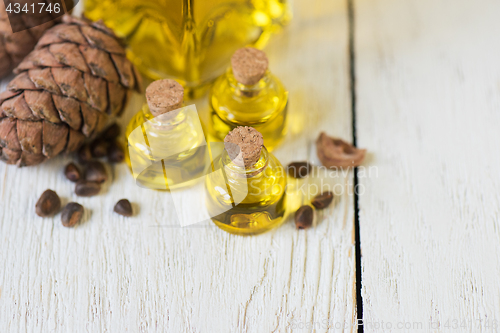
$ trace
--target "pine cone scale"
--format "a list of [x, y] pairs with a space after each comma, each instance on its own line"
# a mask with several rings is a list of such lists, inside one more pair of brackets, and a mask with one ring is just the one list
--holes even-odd
[[53, 95], [52, 97], [55, 106], [59, 113], [61, 120], [66, 123], [73, 129], [78, 130], [81, 128], [82, 120], [80, 109], [80, 103], [76, 100], [72, 98], [63, 96]]
[[53, 28], [42, 36], [39, 43], [37, 44], [36, 48], [42, 48], [49, 45], [56, 43], [61, 43], [68, 42], [73, 43], [79, 45], [88, 45], [87, 41], [80, 31], [79, 26], [75, 25], [58, 25]]
[[59, 63], [55, 57], [51, 54], [47, 48], [43, 49], [35, 50], [26, 57], [18, 66], [14, 71], [14, 73], [19, 73], [26, 70], [39, 68], [42, 67], [49, 67], [53, 68], [58, 67], [64, 67], [64, 64]]
[[90, 45], [102, 50], [112, 54], [114, 53], [124, 55], [125, 53], [124, 49], [119, 43], [117, 39], [110, 36], [102, 31], [89, 26], [81, 26], [81, 31], [86, 38], [89, 44]]
[[1, 160], [8, 164], [16, 164], [19, 159], [20, 161], [21, 155], [21, 151], [13, 150], [6, 148], [5, 148], [0, 149], [0, 150], [2, 154], [0, 157], [0, 161]]
[[49, 47], [49, 51], [58, 62], [67, 66], [73, 67], [82, 72], [89, 72], [89, 69], [78, 47], [74, 44], [63, 43], [65, 44], [51, 44]]
[[9, 118], [0, 119], [0, 147], [5, 148], [15, 151], [21, 151], [21, 146], [18, 139], [16, 126], [17, 124], [17, 120]]
[[[5, 101], [22, 93], [22, 91], [13, 91], [7, 90], [1, 93], [0, 94], [0, 105]], [[0, 118], [2, 118], [2, 108], [0, 107]]]
[[108, 95], [110, 106], [109, 104], [109, 109], [108, 113], [114, 116], [115, 115], [119, 114], [119, 112], [123, 109], [125, 101], [127, 98], [126, 90], [123, 89], [120, 85], [110, 82], [108, 82]]
[[84, 102], [88, 102], [88, 95], [86, 91], [83, 78], [82, 73], [77, 70], [73, 68], [67, 67], [62, 68], [52, 68], [52, 74], [55, 81], [65, 96], [72, 97], [80, 101]]
[[93, 133], [95, 136], [101, 133], [106, 127], [106, 126], [110, 124], [110, 121], [111, 117], [110, 117], [106, 114], [93, 109], [98, 114], [98, 118], [97, 125], [95, 129], [95, 132]]
[[80, 46], [80, 50], [83, 56], [87, 62], [93, 75], [103, 78], [109, 82], [119, 82], [118, 74], [116, 73], [116, 69], [108, 53], [98, 49], [85, 46]]
[[86, 136], [88, 137], [92, 136], [92, 135], [98, 124], [99, 112], [90, 107], [85, 104], [81, 104], [81, 111], [83, 119], [82, 133]]
[[54, 157], [63, 152], [66, 147], [69, 130], [67, 126], [62, 124], [55, 124], [48, 122], [43, 122], [43, 154], [48, 158]]
[[19, 161], [17, 161], [18, 166], [20, 167], [36, 165], [41, 163], [45, 161], [46, 157], [44, 155], [40, 154], [32, 154], [23, 151], [20, 156]]
[[28, 72], [24, 72], [29, 76], [28, 80], [33, 83], [37, 89], [42, 89], [47, 91], [52, 94], [63, 95], [59, 87], [55, 81], [52, 75], [50, 68], [45, 68], [43, 69], [34, 69]]
[[3, 110], [6, 116], [23, 120], [30, 120], [35, 121], [41, 118], [33, 113], [25, 101], [24, 94], [22, 94], [6, 101], [3, 105]]
[[111, 54], [111, 58], [115, 66], [118, 70], [120, 76], [120, 80], [121, 84], [128, 88], [133, 89], [136, 85], [135, 81], [135, 77], [133, 69], [133, 66], [127, 58], [121, 55]]
[[85, 140], [85, 136], [79, 131], [74, 130], [70, 128], [69, 131], [67, 146], [65, 151], [66, 153], [70, 153], [78, 150]]
[[49, 92], [45, 91], [29, 90], [24, 91], [24, 97], [29, 107], [34, 114], [40, 118], [55, 123], [60, 123], [61, 121], [59, 115], [54, 106], [52, 100], [52, 96]]
[[89, 97], [88, 100], [89, 104], [94, 108], [102, 112], [106, 112], [108, 107], [107, 90], [107, 85], [105, 80], [99, 77], [96, 77], [85, 73], [84, 76], [85, 87]]
[[36, 49], [40, 49], [46, 46], [49, 46], [53, 44], [59, 44], [68, 41], [67, 39], [61, 38], [57, 32], [56, 31], [60, 30], [60, 26], [56, 26], [51, 29], [51, 30], [46, 32], [39, 40], [35, 48], [36, 51]]
[[30, 154], [42, 154], [42, 135], [43, 125], [42, 121], [33, 121], [17, 120], [17, 134], [19, 142], [21, 146], [21, 150]]
[[24, 72], [16, 76], [9, 84], [7, 88], [8, 90], [13, 91], [32, 90], [36, 90], [37, 88], [35, 84], [30, 78], [30, 76], [28, 72]]

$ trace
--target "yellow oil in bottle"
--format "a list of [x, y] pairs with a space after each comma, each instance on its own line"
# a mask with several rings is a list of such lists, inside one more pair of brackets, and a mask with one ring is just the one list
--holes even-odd
[[237, 49], [247, 45], [264, 46], [270, 34], [289, 20], [290, 16], [287, 0], [84, 0], [85, 15], [93, 20], [103, 19], [106, 24], [115, 30], [118, 35], [126, 40], [129, 46], [129, 56], [143, 73], [154, 79], [169, 77], [180, 80], [186, 88], [189, 96], [196, 94], [195, 88], [212, 81], [224, 71], [231, 55]]
[[217, 79], [212, 86], [209, 96], [210, 117], [208, 127], [209, 141], [222, 141], [228, 132], [239, 126], [250, 126], [258, 130], [263, 135], [266, 148], [271, 151], [279, 145], [286, 134], [287, 128], [287, 111], [288, 93], [281, 82], [267, 70], [263, 78], [253, 85], [244, 85], [236, 80], [230, 67], [226, 73]]
[[241, 235], [249, 235], [262, 233], [278, 226], [285, 220], [286, 206], [286, 176], [284, 168], [278, 160], [263, 147], [259, 160], [250, 168], [241, 167], [233, 163], [225, 150], [214, 162], [214, 168], [219, 171], [211, 173], [206, 179], [206, 200], [208, 212], [217, 226], [230, 233]]
[[142, 187], [160, 190], [173, 190], [189, 186], [200, 180], [207, 170], [210, 164], [209, 156], [203, 131], [196, 110], [193, 106], [184, 106], [176, 110], [155, 116], [152, 113], [149, 105], [145, 104], [141, 110], [132, 118], [126, 129], [128, 148], [126, 156], [126, 160], [131, 169], [137, 184]]

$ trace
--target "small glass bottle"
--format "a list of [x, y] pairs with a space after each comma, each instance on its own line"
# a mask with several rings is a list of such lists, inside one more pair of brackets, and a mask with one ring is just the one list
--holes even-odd
[[192, 185], [203, 175], [210, 164], [204, 134], [195, 106], [183, 106], [184, 88], [173, 79], [153, 81], [146, 90], [147, 104], [134, 116], [127, 126], [126, 133], [128, 144], [127, 162], [131, 169], [137, 184], [142, 187], [161, 190], [172, 190]]
[[263, 145], [263, 137], [258, 131], [250, 127], [238, 127], [227, 135], [224, 141], [225, 149], [219, 157], [214, 160], [214, 171], [206, 177], [206, 200], [208, 213], [215, 224], [222, 229], [233, 234], [244, 235], [258, 234], [279, 226], [285, 220], [286, 204], [286, 174], [282, 165]]
[[286, 134], [287, 107], [288, 93], [280, 81], [268, 71], [268, 59], [264, 52], [250, 47], [236, 50], [231, 59], [231, 66], [226, 73], [217, 79], [211, 89], [209, 97], [210, 115], [208, 130], [210, 141], [222, 141], [228, 132], [239, 126], [250, 126], [255, 128], [263, 135], [266, 148], [271, 151], [279, 144]]

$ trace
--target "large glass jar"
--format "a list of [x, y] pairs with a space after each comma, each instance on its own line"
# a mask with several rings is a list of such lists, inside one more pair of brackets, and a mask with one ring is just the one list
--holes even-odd
[[248, 45], [263, 47], [272, 32], [289, 20], [288, 0], [85, 0], [84, 5], [85, 15], [93, 20], [101, 19], [128, 43], [130, 57], [142, 72], [153, 79], [174, 78], [178, 80], [185, 86], [188, 97], [192, 97], [197, 88], [213, 80], [224, 72], [234, 51], [239, 48]]

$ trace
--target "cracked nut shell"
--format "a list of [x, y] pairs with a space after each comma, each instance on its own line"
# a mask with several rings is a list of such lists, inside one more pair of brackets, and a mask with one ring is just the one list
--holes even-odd
[[321, 132], [316, 142], [317, 154], [319, 159], [324, 166], [329, 168], [336, 167], [353, 167], [358, 166], [363, 162], [366, 153], [366, 149], [359, 149], [348, 143], [340, 139], [327, 136], [324, 132]]

